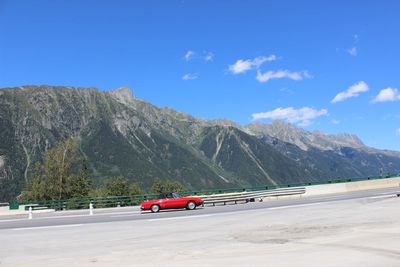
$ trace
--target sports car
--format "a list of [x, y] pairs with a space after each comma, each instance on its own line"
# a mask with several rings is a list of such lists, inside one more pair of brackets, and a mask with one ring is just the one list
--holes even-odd
[[182, 197], [177, 193], [163, 193], [158, 196], [157, 199], [153, 200], [145, 201], [141, 203], [141, 210], [146, 211], [144, 210], [149, 210], [153, 212], [158, 212], [165, 209], [174, 209], [185, 208], [189, 210], [193, 210], [197, 207], [203, 204], [203, 200], [197, 197]]

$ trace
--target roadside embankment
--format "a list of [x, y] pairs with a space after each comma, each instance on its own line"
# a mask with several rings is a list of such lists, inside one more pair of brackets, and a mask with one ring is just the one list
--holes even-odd
[[388, 188], [400, 187], [400, 177], [395, 177], [391, 178], [386, 178], [370, 180], [359, 181], [342, 183], [337, 183], [318, 185], [306, 186], [306, 193], [302, 196], [310, 196], [330, 194], [339, 193], [343, 193], [375, 189]]

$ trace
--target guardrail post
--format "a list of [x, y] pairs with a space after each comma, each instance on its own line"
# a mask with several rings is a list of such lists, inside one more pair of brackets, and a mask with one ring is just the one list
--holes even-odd
[[89, 215], [93, 215], [93, 204], [91, 201], [89, 204]]
[[30, 205], [28, 213], [28, 219], [32, 219], [33, 217], [32, 212], [32, 208]]

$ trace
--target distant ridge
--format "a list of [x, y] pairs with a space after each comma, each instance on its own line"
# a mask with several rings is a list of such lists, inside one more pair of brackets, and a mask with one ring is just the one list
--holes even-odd
[[349, 134], [330, 135], [320, 132], [309, 132], [282, 121], [276, 121], [269, 124], [257, 123], [241, 126], [229, 120], [209, 120], [197, 118], [169, 108], [159, 108], [135, 97], [127, 86], [105, 92], [92, 88], [42, 85], [0, 89], [0, 202], [9, 199], [18, 194], [34, 168], [34, 163], [42, 158], [43, 152], [66, 138], [75, 137], [79, 142], [80, 153], [87, 157], [90, 163], [90, 168], [97, 184], [111, 176], [123, 175], [132, 180], [138, 180], [145, 187], [149, 187], [155, 178], [178, 180], [191, 189], [270, 185], [315, 181], [325, 181], [337, 176], [344, 177], [378, 175], [381, 169], [385, 172], [394, 172], [400, 170], [400, 152], [380, 150], [365, 146], [357, 136]]

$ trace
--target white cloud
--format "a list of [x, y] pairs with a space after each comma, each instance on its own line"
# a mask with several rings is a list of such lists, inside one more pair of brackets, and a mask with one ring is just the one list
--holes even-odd
[[303, 107], [299, 109], [296, 109], [292, 107], [287, 108], [278, 108], [274, 110], [266, 112], [252, 114], [253, 120], [265, 119], [280, 120], [285, 120], [291, 123], [299, 124], [297, 125], [302, 126], [307, 126], [312, 124], [313, 120], [318, 117], [327, 115], [328, 111], [325, 109], [318, 110], [308, 107]]
[[340, 124], [340, 121], [335, 119], [334, 119], [330, 121], [332, 122], [331, 123], [336, 125]]
[[396, 129], [396, 133], [399, 137], [400, 135], [400, 128]]
[[346, 51], [352, 56], [357, 56], [358, 52], [357, 47], [355, 47], [355, 46], [351, 48]]
[[361, 93], [366, 92], [369, 90], [368, 85], [363, 81], [358, 82], [358, 83], [351, 86], [345, 91], [339, 93], [332, 99], [331, 103], [335, 103], [346, 100], [346, 99], [359, 96]]
[[356, 45], [358, 44], [359, 40], [359, 36], [358, 34], [354, 34], [353, 37], [353, 46], [348, 49], [347, 50], [348, 54], [352, 56], [357, 56], [358, 52], [358, 49]]
[[305, 78], [311, 78], [311, 74], [310, 76], [307, 71], [297, 72], [293, 72], [286, 70], [272, 71], [268, 71], [264, 73], [262, 73], [258, 69], [256, 79], [260, 82], [264, 83], [267, 82], [272, 79], [277, 79], [286, 78], [294, 80], [302, 80]]
[[212, 52], [205, 52], [204, 60], [207, 62], [212, 61], [213, 61], [214, 55]]
[[184, 56], [184, 58], [187, 62], [188, 61], [192, 60], [196, 53], [194, 51], [188, 50]]
[[373, 102], [382, 102], [395, 101], [399, 101], [400, 99], [400, 94], [399, 89], [387, 87], [389, 88], [382, 89], [379, 93], [372, 101]]
[[185, 54], [183, 58], [184, 58], [187, 62], [195, 59], [203, 59], [207, 62], [213, 61], [215, 55], [214, 54], [214, 53], [208, 51], [198, 52], [192, 50], [188, 50]]
[[236, 62], [228, 67], [229, 71], [233, 74], [238, 74], [246, 72], [252, 69], [258, 69], [263, 63], [277, 60], [277, 56], [273, 55], [269, 55], [271, 56], [263, 56], [257, 57], [251, 60], [251, 59], [244, 60], [242, 59], [237, 60]]
[[196, 73], [188, 73], [182, 76], [182, 80], [186, 80], [185, 81], [189, 80], [193, 80], [198, 79], [198, 74]]

